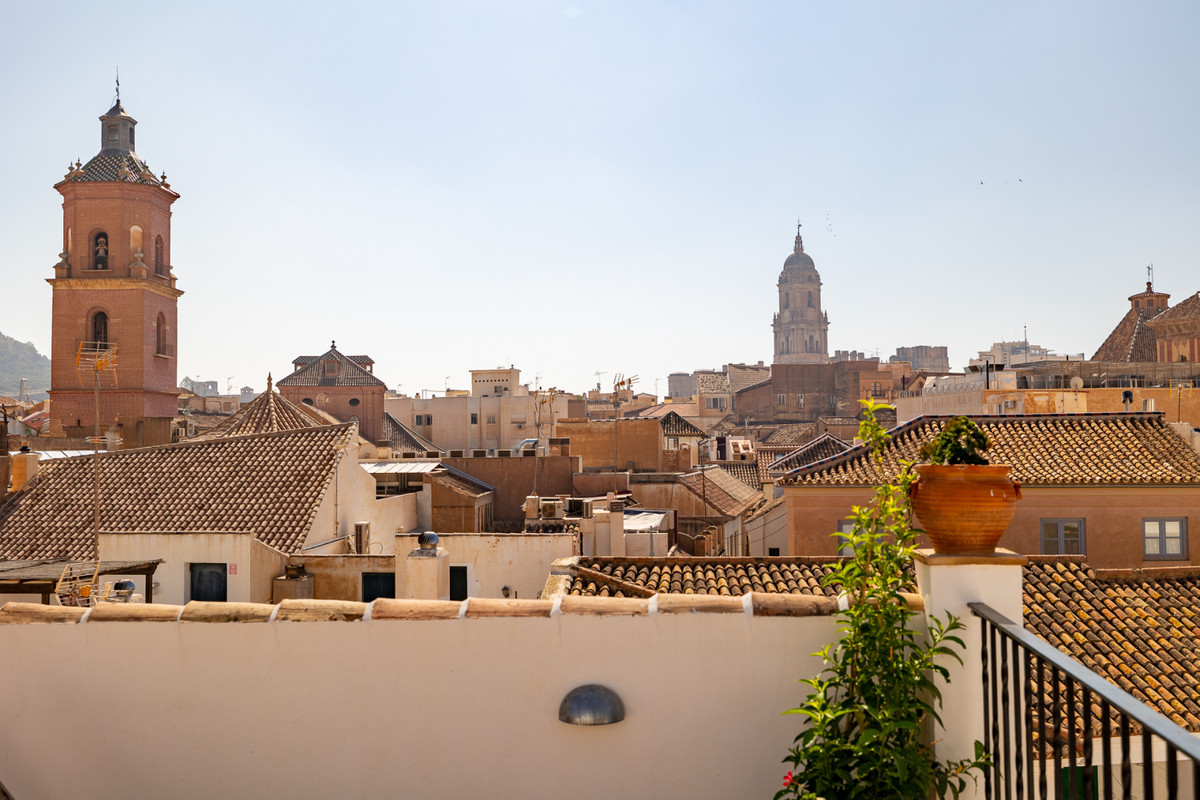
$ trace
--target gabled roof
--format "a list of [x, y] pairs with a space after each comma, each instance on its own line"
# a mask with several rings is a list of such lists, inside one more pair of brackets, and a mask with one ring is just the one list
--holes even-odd
[[267, 390], [216, 425], [191, 439], [193, 441], [315, 427], [327, 426], [331, 423], [320, 416], [316, 410], [309, 407], [292, 403], [270, 388], [269, 383]]
[[659, 418], [664, 435], [675, 437], [701, 437], [705, 435], [704, 431], [685, 419], [672, 409]]
[[[337, 461], [345, 451], [353, 455], [353, 423], [341, 425], [210, 440], [104, 453], [101, 458], [100, 525], [101, 532], [133, 532], [248, 531], [263, 543], [288, 554], [301, 548], [332, 480]], [[34, 483], [0, 503], [0, 559], [93, 558], [94, 463], [91, 457], [58, 459], [41, 465]]]
[[[294, 360], [294, 364], [300, 364], [294, 372], [278, 382], [279, 386], [383, 386], [387, 385], [350, 357], [343, 355], [335, 347], [320, 356], [301, 356]], [[325, 362], [331, 359], [337, 362], [337, 375], [327, 375], [325, 373]]]
[[810, 441], [816, 436], [816, 424], [812, 422], [782, 424], [765, 440], [765, 444], [797, 447]]
[[752, 489], [761, 491], [761, 483], [759, 477], [757, 460], [724, 460], [720, 461], [708, 462], [717, 466]]
[[771, 366], [755, 366], [729, 364], [726, 368], [726, 372], [730, 391], [737, 392], [754, 385], [760, 384], [770, 379]]
[[760, 444], [755, 447], [755, 453], [760, 481], [764, 483], [771, 480], [770, 467], [774, 463], [795, 449], [789, 446], [781, 446]]
[[1194, 319], [1200, 319], [1200, 291], [1174, 306], [1160, 313], [1152, 319], [1152, 327], [1156, 327], [1158, 323], [1167, 322], [1175, 322]]
[[443, 464], [428, 473], [430, 480], [440, 483], [453, 491], [463, 495], [475, 498], [483, 496], [494, 490], [492, 486], [460, 471]]
[[419, 434], [411, 428], [398, 420], [389, 413], [385, 412], [383, 418], [382, 435], [394, 452], [400, 453], [407, 452], [427, 453], [434, 452], [444, 455], [444, 451], [432, 442]]
[[790, 472], [796, 469], [807, 466], [819, 461], [837, 456], [849, 450], [851, 445], [828, 433], [824, 433], [809, 443], [784, 455], [769, 466], [769, 472], [778, 474]]
[[761, 491], [757, 491], [720, 468], [710, 467], [679, 476], [678, 481], [698, 497], [702, 498], [712, 509], [729, 518], [736, 517], [753, 507], [763, 500]]
[[[1162, 412], [1118, 414], [1055, 414], [1008, 416], [971, 416], [992, 441], [987, 456], [991, 463], [1012, 465], [1012, 478], [1027, 486], [1106, 485], [1200, 485], [1200, 454], [1164, 421]], [[792, 485], [826, 485], [873, 486], [898, 474], [903, 460], [918, 461], [920, 448], [935, 437], [952, 416], [922, 416], [894, 429], [883, 453], [883, 471], [878, 470], [865, 447], [860, 444], [839, 456], [787, 474], [779, 482]]]
[[[1024, 570], [1023, 591], [1024, 625], [1044, 640], [1192, 732], [1200, 732], [1200, 585], [1200, 567], [1181, 567], [1139, 570], [1094, 570], [1074, 557], [1031, 556]], [[1093, 735], [1101, 736], [1098, 716], [1093, 715]], [[1083, 720], [1082, 707], [1077, 705], [1076, 721]], [[1044, 701], [1047, 708], [1054, 700], [1048, 694]]]

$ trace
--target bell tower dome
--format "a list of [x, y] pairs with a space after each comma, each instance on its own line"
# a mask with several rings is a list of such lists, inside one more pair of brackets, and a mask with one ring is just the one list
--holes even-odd
[[772, 324], [774, 335], [774, 363], [786, 364], [801, 363], [825, 363], [828, 359], [827, 336], [829, 321], [821, 306], [821, 281], [813, 260], [804, 250], [800, 227], [798, 223], [793, 253], [787, 257], [778, 281], [779, 307]]
[[63, 248], [49, 283], [52, 287], [51, 436], [92, 437], [96, 421], [95, 384], [99, 375], [99, 423], [103, 431], [116, 424], [125, 448], [170, 442], [172, 423], [177, 411], [177, 298], [181, 296], [171, 264], [171, 206], [178, 197], [162, 175], [157, 178], [135, 152], [135, 119], [123, 108], [119, 97], [100, 119], [101, 149], [87, 164], [76, 161], [54, 188], [63, 196]]

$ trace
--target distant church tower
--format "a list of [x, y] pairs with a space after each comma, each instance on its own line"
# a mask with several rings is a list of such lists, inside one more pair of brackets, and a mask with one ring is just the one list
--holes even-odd
[[178, 411], [176, 346], [178, 289], [171, 268], [171, 204], [180, 196], [169, 188], [165, 174], [157, 179], [134, 151], [136, 121], [124, 110], [119, 99], [101, 118], [101, 151], [86, 164], [76, 162], [55, 188], [63, 197], [63, 250], [49, 282], [53, 288], [50, 406], [51, 436], [90, 437], [94, 429], [94, 361], [116, 366], [101, 372], [100, 421], [102, 433], [116, 423], [125, 448], [171, 442], [172, 422]]
[[821, 280], [811, 257], [805, 253], [798, 225], [794, 251], [786, 260], [778, 281], [779, 309], [773, 320], [774, 342], [774, 363], [784, 364], [805, 363], [823, 363], [828, 361], [827, 333], [829, 324], [828, 316], [821, 311]]

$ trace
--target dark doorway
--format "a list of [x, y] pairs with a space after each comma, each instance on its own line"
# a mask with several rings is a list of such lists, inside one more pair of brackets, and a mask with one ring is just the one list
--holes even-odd
[[362, 602], [370, 602], [380, 597], [387, 598], [396, 598], [395, 572], [375, 573], [364, 573], [362, 575]]
[[191, 563], [190, 568], [190, 599], [200, 601], [212, 601], [223, 602], [227, 601], [227, 565], [223, 563]]
[[450, 600], [455, 601], [466, 600], [468, 596], [467, 581], [467, 566], [450, 566]]

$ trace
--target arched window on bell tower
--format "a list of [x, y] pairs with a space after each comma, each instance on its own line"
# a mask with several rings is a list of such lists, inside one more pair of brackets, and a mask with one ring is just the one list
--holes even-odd
[[786, 291], [783, 296], [783, 309], [787, 310], [790, 306], [790, 296]]
[[91, 341], [98, 345], [106, 345], [108, 342], [108, 315], [102, 311], [96, 311], [92, 318], [91, 325]]
[[166, 275], [167, 271], [164, 253], [163, 237], [160, 235], [155, 238], [154, 265], [155, 275]]
[[810, 290], [807, 295], [807, 304], [809, 308], [813, 308], [813, 294]]
[[92, 242], [93, 264], [93, 269], [100, 270], [104, 270], [108, 269], [109, 248], [109, 236], [103, 231], [98, 231], [94, 236]]
[[169, 355], [167, 343], [167, 328], [165, 315], [160, 312], [157, 316], [155, 325], [156, 345], [156, 354], [161, 355]]

